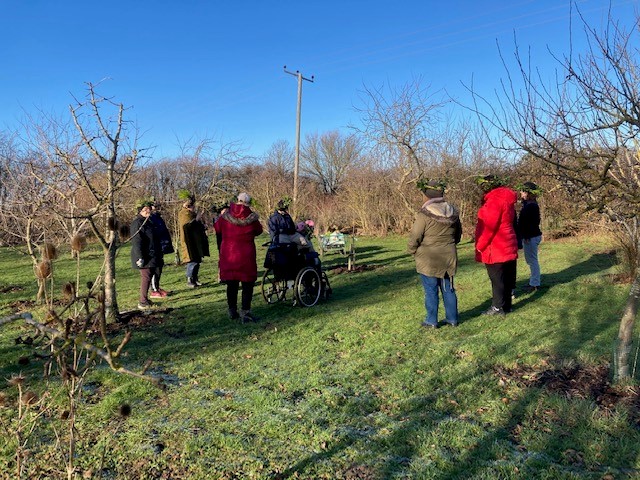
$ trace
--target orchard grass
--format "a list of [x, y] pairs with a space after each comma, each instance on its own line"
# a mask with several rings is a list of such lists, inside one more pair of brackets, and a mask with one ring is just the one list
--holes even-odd
[[[372, 267], [355, 273], [328, 271], [334, 295], [308, 310], [286, 304], [266, 305], [257, 285], [252, 310], [262, 321], [244, 325], [228, 319], [224, 286], [217, 283], [215, 243], [200, 272], [204, 287], [187, 289], [184, 267], [165, 266], [161, 285], [173, 295], [156, 303], [174, 309], [149, 323], [133, 323], [134, 334], [123, 358], [128, 367], [140, 369], [148, 359], [154, 360], [148, 372], [165, 380], [165, 391], [144, 380], [119, 375], [101, 365], [88, 377], [77, 423], [80, 439], [76, 463], [85, 474], [97, 478], [223, 478], [480, 479], [513, 478], [570, 479], [633, 478], [640, 473], [640, 435], [637, 411], [621, 403], [606, 408], [590, 396], [569, 395], [530, 381], [528, 375], [505, 376], [504, 372], [541, 371], [573, 365], [595, 366], [610, 363], [619, 320], [629, 286], [612, 283], [611, 276], [619, 270], [610, 241], [594, 237], [544, 242], [540, 251], [544, 288], [530, 295], [518, 290], [513, 312], [502, 319], [480, 315], [490, 304], [490, 285], [484, 266], [473, 261], [473, 245], [466, 240], [459, 246], [460, 266], [456, 280], [461, 326], [427, 330], [419, 326], [424, 317], [423, 292], [403, 237], [359, 238], [356, 265]], [[51, 414], [41, 420], [29, 440], [31, 451], [27, 466], [33, 473], [62, 461], [52, 428], [64, 429], [62, 389], [55, 377], [44, 381], [41, 361], [31, 357], [32, 350], [14, 339], [27, 333], [16, 323], [0, 330], [0, 375], [5, 404], [0, 411], [5, 427], [14, 413], [16, 390], [5, 380], [22, 371], [27, 387], [39, 393], [50, 391]], [[0, 249], [0, 317], [19, 310], [40, 311], [32, 302], [37, 290], [29, 260], [8, 249]], [[118, 256], [118, 300], [121, 311], [135, 309], [140, 275], [131, 268], [127, 247]], [[64, 251], [54, 265], [56, 297], [64, 283], [75, 279], [75, 261]], [[100, 269], [102, 254], [92, 247], [81, 257], [81, 283], [92, 280]], [[8, 434], [0, 445], [0, 468], [5, 476], [12, 473], [15, 444]], [[526, 285], [529, 269], [521, 258], [518, 267], [518, 287]], [[327, 269], [346, 262], [337, 252], [322, 259]], [[132, 408], [129, 417], [118, 414], [124, 404]], [[260, 267], [265, 249], [258, 246]]]

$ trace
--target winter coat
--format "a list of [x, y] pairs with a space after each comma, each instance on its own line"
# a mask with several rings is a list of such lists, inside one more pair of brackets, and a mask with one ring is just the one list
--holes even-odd
[[159, 213], [152, 213], [150, 218], [153, 223], [157, 235], [158, 235], [161, 246], [162, 253], [167, 254], [174, 253], [174, 248], [172, 242], [171, 236], [169, 231], [164, 220]]
[[517, 199], [517, 195], [515, 191], [507, 187], [498, 187], [486, 193], [483, 198], [483, 205], [479, 208], [475, 236], [475, 260], [487, 264], [503, 263], [517, 259], [518, 255], [518, 245], [515, 227], [515, 206]]
[[453, 277], [457, 270], [457, 255], [456, 244], [461, 240], [462, 228], [458, 213], [456, 209], [441, 198], [435, 198], [426, 202], [419, 211], [410, 234], [408, 244], [408, 252], [413, 255], [415, 259], [417, 272], [424, 275], [438, 278]]
[[[131, 238], [131, 262], [134, 269], [159, 267], [163, 265], [163, 257], [159, 237], [157, 234], [152, 221], [138, 214], [132, 222], [130, 226]], [[136, 263], [140, 259], [144, 260], [141, 267]]]
[[262, 233], [263, 229], [259, 221], [259, 216], [246, 205], [231, 203], [229, 208], [214, 224], [215, 231], [221, 238], [219, 261], [220, 281], [256, 282], [257, 278], [256, 248], [254, 238]]
[[183, 207], [178, 214], [178, 227], [180, 238], [180, 256], [183, 263], [195, 262], [200, 263], [203, 257], [210, 256], [208, 239], [205, 226], [202, 222], [196, 219], [196, 215], [193, 211]]
[[282, 213], [275, 211], [270, 217], [268, 221], [268, 229], [270, 237], [274, 244], [279, 244], [279, 234], [291, 235], [296, 233], [296, 226], [288, 212]]
[[530, 201], [524, 201], [518, 218], [517, 227], [517, 232], [520, 239], [530, 239], [542, 235], [540, 228], [540, 210], [537, 202], [529, 200]]

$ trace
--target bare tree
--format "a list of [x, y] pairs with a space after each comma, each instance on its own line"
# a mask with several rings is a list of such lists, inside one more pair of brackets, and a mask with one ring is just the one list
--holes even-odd
[[[108, 321], [118, 320], [119, 314], [116, 287], [116, 272], [115, 263], [117, 251], [120, 246], [118, 212], [120, 193], [128, 184], [134, 167], [141, 157], [141, 152], [137, 147], [137, 131], [130, 137], [130, 124], [124, 119], [125, 106], [97, 93], [97, 85], [87, 82], [87, 93], [84, 99], [78, 99], [69, 107], [71, 126], [50, 117], [32, 126], [35, 131], [33, 142], [49, 163], [42, 172], [34, 168], [31, 172], [49, 191], [54, 193], [59, 201], [52, 205], [65, 205], [64, 209], [56, 211], [65, 218], [85, 220], [104, 251], [104, 268], [102, 282], [104, 287], [105, 315]], [[82, 202], [77, 201], [79, 194], [84, 198]]]
[[361, 97], [362, 106], [356, 108], [362, 115], [362, 127], [352, 127], [377, 148], [377, 155], [386, 157], [396, 174], [393, 180], [396, 191], [408, 212], [414, 211], [411, 198], [405, 194], [407, 185], [414, 184], [423, 174], [425, 167], [437, 160], [433, 155], [438, 136], [436, 130], [439, 120], [439, 111], [446, 102], [434, 100], [428, 89], [423, 86], [420, 78], [417, 78], [399, 88], [390, 87], [373, 89], [365, 86]]
[[301, 172], [314, 179], [319, 183], [326, 194], [336, 194], [351, 169], [357, 166], [361, 156], [361, 146], [357, 135], [345, 135], [337, 131], [330, 131], [321, 135], [315, 134], [307, 135], [302, 149], [301, 160]]
[[[489, 131], [498, 132], [500, 138], [493, 140], [501, 148], [523, 152], [542, 160], [570, 192], [581, 199], [585, 207], [599, 212], [620, 225], [629, 242], [636, 247], [640, 245], [640, 144], [640, 65], [637, 48], [638, 18], [631, 29], [626, 29], [611, 18], [603, 32], [592, 28], [581, 18], [588, 46], [585, 52], [577, 56], [556, 57], [558, 68], [555, 82], [545, 83], [540, 72], [532, 68], [530, 58], [524, 58], [516, 46], [514, 66], [509, 67], [503, 57], [507, 76], [496, 101], [492, 102], [476, 94], [474, 108]], [[630, 376], [630, 351], [633, 329], [640, 297], [640, 277], [636, 271], [620, 323], [614, 366], [616, 379], [624, 379]]]
[[199, 201], [207, 203], [213, 203], [229, 196], [229, 191], [236, 191], [236, 186], [229, 173], [230, 166], [236, 166], [242, 162], [244, 149], [238, 141], [226, 141], [221, 138], [206, 138], [197, 140], [193, 138], [180, 144], [181, 154], [175, 161], [180, 164], [179, 175], [179, 189], [186, 189], [195, 194]]
[[247, 181], [247, 188], [252, 194], [259, 212], [264, 218], [274, 211], [279, 199], [292, 194], [293, 180], [294, 149], [287, 141], [281, 140], [276, 142], [271, 146], [262, 159], [261, 163]]

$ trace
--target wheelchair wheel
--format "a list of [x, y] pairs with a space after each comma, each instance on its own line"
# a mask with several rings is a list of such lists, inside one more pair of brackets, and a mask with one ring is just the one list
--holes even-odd
[[269, 304], [273, 304], [283, 300], [285, 297], [287, 287], [285, 280], [277, 280], [272, 269], [266, 269], [262, 278], [262, 294], [265, 300]]
[[322, 292], [320, 275], [318, 273], [313, 267], [305, 267], [299, 272], [295, 281], [295, 296], [300, 305], [308, 307], [314, 306], [318, 301]]

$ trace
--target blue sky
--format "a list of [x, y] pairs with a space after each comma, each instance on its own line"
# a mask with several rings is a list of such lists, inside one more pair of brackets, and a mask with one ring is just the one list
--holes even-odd
[[[574, 13], [572, 53], [577, 55], [583, 47], [575, 6], [571, 11], [568, 0], [436, 0], [403, 1], [399, 0], [211, 1], [116, 0], [102, 1], [0, 0], [0, 129], [15, 129], [26, 114], [41, 110], [64, 114], [74, 95], [82, 96], [85, 82], [96, 82], [108, 78], [100, 91], [133, 108], [128, 113], [143, 133], [140, 145], [154, 147], [153, 158], [175, 155], [181, 141], [206, 137], [241, 142], [249, 154], [260, 156], [275, 140], [285, 139], [294, 144], [297, 89], [296, 78], [284, 73], [283, 66], [315, 78], [315, 83], [303, 83], [302, 134], [342, 129], [360, 120], [353, 106], [359, 104], [362, 87], [399, 86], [418, 77], [436, 94], [447, 92], [465, 103], [469, 98], [461, 84], [472, 82], [481, 94], [490, 95], [504, 75], [496, 43], [511, 56], [515, 34], [521, 47], [531, 47], [533, 62], [553, 74], [547, 48], [561, 55], [569, 52], [570, 11]], [[640, 5], [638, 0], [581, 0], [576, 3], [591, 25], [598, 27], [604, 23], [610, 5], [614, 17], [629, 23]]]

